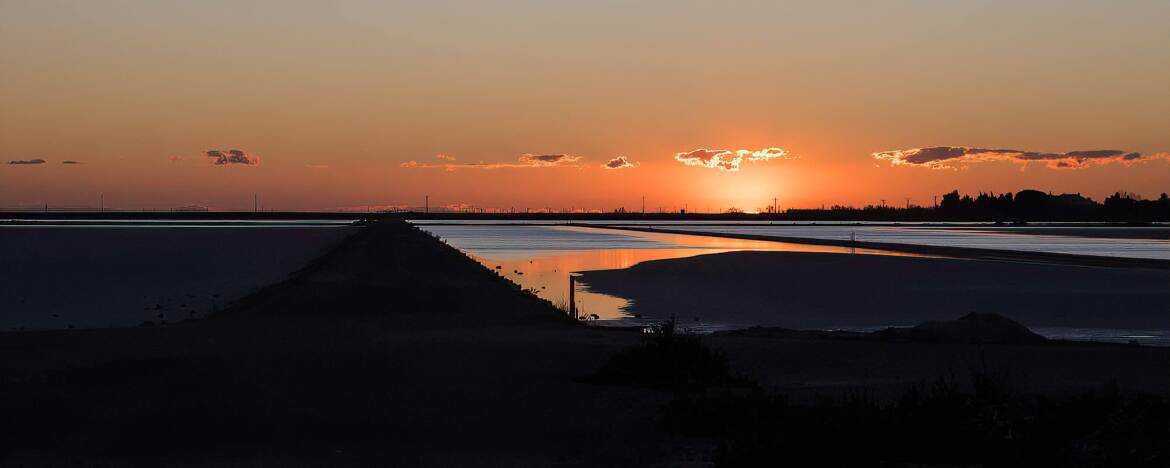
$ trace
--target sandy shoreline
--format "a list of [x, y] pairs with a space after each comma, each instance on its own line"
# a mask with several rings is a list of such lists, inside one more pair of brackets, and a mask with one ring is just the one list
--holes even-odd
[[[666, 436], [656, 429], [655, 411], [670, 395], [645, 389], [582, 383], [616, 351], [639, 340], [634, 332], [591, 328], [570, 323], [545, 303], [519, 291], [465, 255], [400, 222], [385, 222], [363, 229], [289, 281], [263, 289], [220, 316], [164, 327], [0, 333], [0, 463], [103, 461], [118, 463], [291, 463], [432, 465], [677, 464], [709, 456], [711, 442]], [[729, 354], [732, 364], [775, 388], [797, 392], [845, 391], [860, 387], [891, 390], [930, 379], [968, 364], [975, 349], [970, 346], [713, 337], [709, 344]], [[1018, 376], [1019, 391], [1053, 393], [1080, 390], [1113, 381], [1125, 388], [1170, 392], [1170, 350], [1139, 347], [987, 346], [980, 348]]]
[[1170, 272], [1150, 269], [1089, 267], [997, 261], [791, 252], [763, 252], [743, 251], [646, 262], [624, 269], [581, 272], [581, 279], [591, 291], [623, 297], [633, 302], [631, 312], [650, 317], [667, 318], [676, 314], [682, 322], [695, 318], [726, 323], [804, 328], [911, 325], [927, 321], [951, 320], [969, 312], [999, 313], [1029, 326], [1166, 329], [1166, 307], [1170, 302]]
[[802, 237], [795, 237], [730, 233], [722, 233], [615, 225], [583, 224], [573, 224], [576, 226], [606, 229], [729, 238], [846, 247], [881, 250], [958, 258], [1064, 264], [1064, 265], [1139, 268], [1170, 270], [1170, 260], [1114, 257], [1043, 252], [990, 249], [886, 242], [856, 241]]

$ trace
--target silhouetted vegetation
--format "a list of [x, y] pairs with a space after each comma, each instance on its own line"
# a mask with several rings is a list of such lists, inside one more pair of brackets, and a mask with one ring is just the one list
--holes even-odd
[[1124, 393], [1114, 386], [1063, 398], [1013, 395], [998, 375], [985, 367], [972, 370], [966, 381], [950, 376], [910, 387], [895, 398], [880, 399], [862, 390], [800, 402], [768, 390], [749, 378], [734, 375], [723, 355], [704, 346], [698, 337], [677, 333], [670, 321], [647, 334], [643, 342], [616, 354], [591, 380], [596, 382], [631, 384], [673, 391], [674, 398], [660, 410], [660, 428], [678, 436], [713, 438], [719, 442], [714, 461], [721, 466], [917, 466], [922, 465], [1043, 466], [1168, 466], [1170, 459], [1170, 401], [1166, 396]]
[[1170, 220], [1170, 199], [1164, 192], [1155, 200], [1147, 200], [1133, 193], [1118, 192], [1099, 202], [1078, 194], [1062, 194], [1056, 195], [1035, 190], [1023, 190], [1017, 193], [980, 193], [973, 197], [953, 191], [939, 197], [937, 206], [929, 207], [910, 205], [899, 207], [881, 204], [862, 207], [834, 206], [829, 209], [791, 209], [780, 216], [795, 220], [859, 220], [920, 221], [990, 221], [1011, 222], [1034, 221], [1084, 221], [1145, 222]]
[[661, 389], [678, 390], [716, 386], [750, 384], [744, 379], [734, 376], [731, 372], [726, 356], [703, 345], [697, 336], [681, 333], [676, 330], [675, 322], [671, 320], [649, 327], [640, 344], [624, 349], [615, 355], [589, 380], [598, 383], [629, 384]]
[[722, 466], [763, 466], [786, 462], [802, 466], [864, 466], [897, 464], [1015, 466], [1166, 466], [1170, 461], [1166, 440], [1170, 440], [1170, 406], [1164, 396], [1126, 395], [1112, 387], [1067, 398], [1017, 397], [1007, 393], [993, 381], [976, 375], [970, 388], [964, 388], [951, 378], [911, 388], [894, 401], [882, 402], [862, 392], [840, 397], [823, 397], [810, 404], [795, 404], [783, 396], [756, 389], [747, 393], [722, 390], [678, 394], [662, 411], [662, 428], [678, 435], [712, 437], [720, 441], [715, 461]]

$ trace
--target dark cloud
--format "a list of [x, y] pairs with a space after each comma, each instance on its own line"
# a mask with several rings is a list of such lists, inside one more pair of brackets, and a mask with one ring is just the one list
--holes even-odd
[[602, 167], [608, 169], [616, 169], [629, 168], [635, 166], [624, 156], [619, 156], [610, 160], [601, 166]]
[[[412, 160], [400, 164], [401, 168], [422, 169], [442, 169], [448, 171], [453, 171], [463, 169], [482, 169], [531, 168], [565, 166], [572, 166], [583, 158], [564, 154], [548, 154], [544, 155], [524, 154], [518, 157], [518, 163], [490, 163], [486, 162], [460, 163], [453, 162], [437, 163], [429, 163]], [[446, 155], [437, 155], [436, 158], [448, 161], [455, 161], [454, 157]]]
[[231, 150], [212, 150], [206, 151], [206, 156], [213, 159], [213, 164], [218, 165], [259, 165], [259, 160], [255, 156], [249, 155], [240, 150], [233, 149]]
[[738, 171], [743, 161], [754, 162], [767, 161], [773, 159], [793, 159], [797, 158], [781, 148], [771, 147], [755, 151], [742, 149], [738, 150], [727, 150], [697, 149], [686, 152], [676, 153], [675, 159], [689, 166], [694, 166], [719, 169], [725, 171]]
[[43, 159], [37, 158], [36, 159], [22, 160], [11, 160], [6, 164], [13, 165], [31, 165], [44, 164], [48, 162]]
[[955, 169], [973, 163], [992, 161], [1009, 161], [1024, 164], [1039, 162], [1052, 169], [1075, 169], [1098, 165], [1117, 163], [1128, 165], [1137, 162], [1155, 159], [1166, 159], [1165, 152], [1147, 155], [1119, 150], [1087, 150], [1059, 153], [1004, 149], [979, 148], [956, 146], [940, 146], [879, 152], [871, 154], [874, 158], [889, 161], [891, 165], [905, 165], [925, 167], [933, 169]]
[[65, 160], [61, 162], [63, 163], [61, 164], [72, 165], [83, 164], [79, 161], [71, 160]]
[[580, 160], [580, 157], [572, 156], [565, 154], [546, 154], [542, 155], [524, 154], [519, 157], [519, 163], [537, 166], [550, 166], [576, 162]]

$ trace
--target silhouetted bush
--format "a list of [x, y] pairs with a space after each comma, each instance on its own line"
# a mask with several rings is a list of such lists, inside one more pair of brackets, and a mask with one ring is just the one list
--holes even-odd
[[661, 423], [665, 430], [678, 435], [711, 437], [720, 441], [715, 461], [721, 466], [767, 466], [781, 464], [804, 466], [941, 465], [1032, 466], [1169, 466], [1170, 406], [1165, 397], [1146, 395], [1124, 395], [1112, 388], [1062, 399], [1035, 397], [1011, 397], [1001, 389], [988, 387], [987, 379], [973, 378], [974, 389], [966, 392], [953, 379], [941, 379], [931, 384], [912, 387], [892, 402], [883, 403], [863, 393], [837, 397], [820, 397], [815, 404], [794, 405], [783, 396], [756, 390], [746, 393], [724, 390], [679, 394], [662, 410]]
[[687, 389], [739, 384], [745, 381], [732, 374], [726, 356], [704, 346], [697, 336], [677, 332], [673, 319], [651, 327], [644, 334], [640, 344], [623, 350], [616, 354], [589, 380], [598, 383], [631, 384], [654, 388], [680, 391]]

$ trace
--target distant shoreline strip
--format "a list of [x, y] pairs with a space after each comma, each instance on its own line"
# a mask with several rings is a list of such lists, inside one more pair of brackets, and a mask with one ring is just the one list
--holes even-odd
[[859, 241], [751, 234], [724, 233], [612, 225], [571, 223], [570, 225], [577, 227], [685, 235], [794, 243], [799, 244], [832, 246], [900, 252], [968, 259], [1025, 262], [1060, 264], [1078, 266], [1134, 268], [1144, 268], [1170, 270], [1170, 260], [1115, 257], [1044, 252], [990, 249], [969, 247], [936, 246], [885, 242]]

